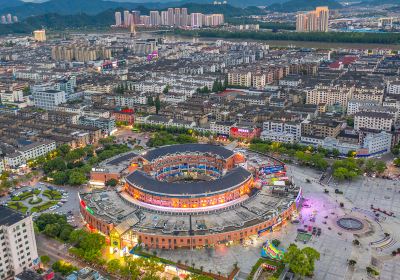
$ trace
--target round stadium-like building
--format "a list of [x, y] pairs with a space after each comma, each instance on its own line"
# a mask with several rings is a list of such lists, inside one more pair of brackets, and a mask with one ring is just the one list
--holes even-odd
[[206, 144], [184, 144], [167, 146], [150, 150], [138, 155], [131, 152], [109, 160], [92, 171], [92, 181], [98, 184], [116, 176], [125, 183], [117, 190], [102, 190], [80, 194], [81, 212], [89, 228], [103, 233], [108, 236], [111, 247], [122, 249], [129, 249], [139, 243], [150, 248], [174, 249], [182, 247], [191, 248], [216, 245], [222, 243], [241, 242], [278, 227], [295, 213], [301, 199], [301, 190], [286, 178], [284, 164], [275, 159], [263, 157], [266, 162], [256, 164], [252, 161], [248, 161], [243, 154], [218, 146]]

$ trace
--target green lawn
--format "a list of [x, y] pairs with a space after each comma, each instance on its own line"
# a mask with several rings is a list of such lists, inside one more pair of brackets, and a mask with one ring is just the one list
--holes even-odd
[[63, 197], [62, 196], [61, 192], [60, 192], [56, 190], [48, 190], [50, 189], [43, 191], [43, 195], [50, 199], [51, 200], [59, 200]]
[[255, 273], [260, 265], [265, 264], [273, 265], [273, 266], [277, 267], [277, 269], [273, 274], [274, 277], [279, 278], [279, 277], [283, 270], [285, 266], [283, 262], [275, 260], [260, 258], [252, 268], [252, 269], [248, 277], [247, 276], [247, 280], [252, 280], [254, 276]]
[[25, 214], [28, 209], [28, 207], [27, 207], [21, 202], [12, 201], [8, 203], [8, 207], [12, 209], [16, 210], [24, 214]]
[[55, 205], [59, 202], [56, 201], [48, 201], [42, 204], [31, 208], [30, 212], [32, 213], [36, 212], [40, 212], [46, 210]]
[[19, 195], [20, 196], [15, 196], [10, 200], [15, 201], [22, 201], [28, 198], [33, 197], [33, 195], [39, 195], [41, 191], [36, 189], [35, 190], [28, 192], [24, 192]]

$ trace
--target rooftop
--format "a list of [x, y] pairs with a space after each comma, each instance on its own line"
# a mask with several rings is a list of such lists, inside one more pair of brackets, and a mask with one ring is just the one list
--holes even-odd
[[202, 153], [215, 154], [225, 159], [227, 159], [234, 155], [232, 151], [220, 146], [213, 145], [207, 144], [181, 144], [179, 145], [173, 145], [165, 146], [151, 150], [147, 151], [147, 152], [141, 156], [150, 162], [162, 156], [180, 153]]
[[9, 208], [4, 206], [0, 206], [0, 225], [5, 226], [10, 226], [24, 219], [26, 217], [20, 213]]

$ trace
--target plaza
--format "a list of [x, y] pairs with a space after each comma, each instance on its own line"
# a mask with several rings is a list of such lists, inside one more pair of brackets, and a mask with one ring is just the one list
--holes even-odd
[[[395, 213], [395, 216], [400, 215], [398, 205], [400, 186], [397, 182], [373, 178], [362, 178], [358, 181], [328, 186], [329, 194], [323, 193], [326, 187], [318, 183], [321, 173], [312, 170], [290, 165], [288, 169], [288, 176], [292, 175], [300, 180], [298, 182], [304, 191], [305, 203], [311, 207], [302, 209], [304, 223], [297, 225], [288, 223], [278, 231], [275, 231], [254, 239], [252, 243], [246, 246], [241, 245], [219, 246], [213, 248], [189, 250], [157, 250], [157, 256], [183, 263], [194, 264], [198, 268], [202, 267], [204, 271], [221, 272], [221, 276], [229, 274], [235, 262], [241, 268], [237, 279], [246, 279], [250, 272], [252, 267], [260, 257], [261, 247], [266, 240], [280, 239], [281, 243], [280, 247], [287, 248], [292, 242], [301, 248], [307, 246], [315, 248], [321, 255], [320, 260], [316, 262], [314, 275], [313, 279], [326, 279], [330, 280], [345, 279], [354, 280], [367, 279], [366, 267], [374, 263], [380, 272], [380, 279], [395, 280], [399, 272], [398, 257], [392, 257], [391, 252], [400, 246], [400, 223], [397, 217], [382, 217], [383, 222], [377, 222], [373, 219], [369, 210], [371, 204], [376, 203], [381, 198], [385, 199], [379, 206]], [[341, 229], [336, 223], [339, 217], [354, 216], [368, 225], [372, 231], [367, 235], [354, 236], [354, 232]], [[304, 224], [319, 227], [323, 233], [319, 236], [312, 236], [311, 240], [304, 245], [302, 241], [295, 242], [298, 228], [304, 228]], [[381, 240], [385, 234], [389, 232], [394, 241], [384, 244], [382, 248], [370, 246], [370, 243]], [[309, 214], [316, 211], [315, 222], [309, 222]], [[353, 259], [358, 263], [353, 267], [348, 266], [348, 260]], [[334, 194], [335, 187], [343, 191], [343, 195]], [[361, 243], [357, 246], [352, 243], [355, 238]], [[340, 201], [344, 203], [343, 209], [339, 205]], [[309, 179], [312, 183], [307, 183], [305, 179]]]

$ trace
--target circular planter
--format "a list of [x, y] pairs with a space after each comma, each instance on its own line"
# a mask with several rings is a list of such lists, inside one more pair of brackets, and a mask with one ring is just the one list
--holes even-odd
[[32, 205], [35, 205], [41, 203], [43, 201], [42, 198], [37, 198], [36, 202], [35, 200], [34, 202], [33, 198], [32, 198], [28, 200], [28, 203]]

